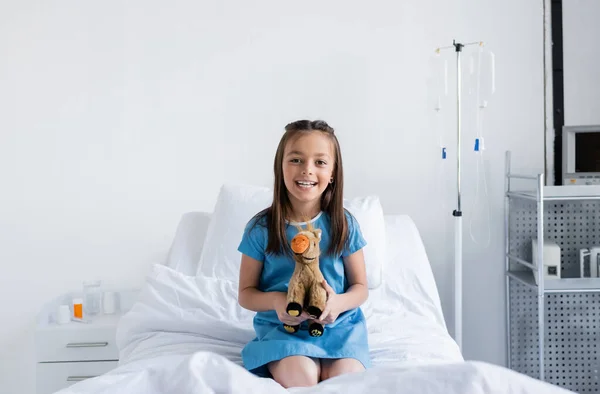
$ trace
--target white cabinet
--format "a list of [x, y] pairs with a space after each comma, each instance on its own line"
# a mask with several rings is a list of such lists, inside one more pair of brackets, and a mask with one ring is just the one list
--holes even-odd
[[69, 362], [46, 362], [37, 364], [37, 394], [50, 394], [83, 380], [95, 377], [116, 368], [118, 361], [106, 361], [84, 362], [77, 361]]
[[45, 305], [38, 315], [35, 336], [36, 370], [37, 376], [36, 382], [37, 394], [50, 394], [74, 384], [80, 381], [98, 376], [116, 368], [118, 364], [119, 354], [116, 342], [116, 330], [119, 319], [132, 305], [136, 292], [132, 291], [119, 292], [120, 306], [116, 314], [106, 315], [101, 314], [94, 317], [87, 323], [72, 321], [66, 324], [57, 324], [56, 314], [59, 305], [68, 303], [78, 293], [71, 293], [63, 295]]

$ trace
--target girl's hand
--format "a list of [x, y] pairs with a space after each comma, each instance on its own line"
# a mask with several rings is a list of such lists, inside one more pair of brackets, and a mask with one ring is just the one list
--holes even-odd
[[327, 295], [327, 302], [325, 308], [323, 312], [316, 321], [322, 324], [330, 324], [334, 322], [337, 318], [339, 314], [343, 312], [340, 296], [332, 289], [324, 278], [322, 284], [326, 291]]
[[278, 319], [283, 323], [287, 325], [294, 326], [301, 324], [304, 321], [310, 319], [310, 317], [304, 310], [300, 316], [294, 317], [289, 315], [286, 310], [287, 308], [287, 295], [284, 293], [279, 293], [275, 295], [274, 306], [276, 307], [274, 308], [277, 313]]

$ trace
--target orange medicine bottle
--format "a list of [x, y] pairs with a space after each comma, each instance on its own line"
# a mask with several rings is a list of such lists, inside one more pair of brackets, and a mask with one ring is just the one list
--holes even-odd
[[82, 319], [83, 317], [83, 299], [81, 298], [74, 298], [73, 301], [73, 317], [77, 319]]

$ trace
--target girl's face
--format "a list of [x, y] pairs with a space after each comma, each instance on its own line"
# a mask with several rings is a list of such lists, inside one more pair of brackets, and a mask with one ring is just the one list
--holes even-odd
[[334, 167], [334, 158], [333, 145], [327, 136], [320, 132], [316, 131], [301, 136], [288, 142], [284, 151], [282, 167], [284, 183], [287, 189], [289, 198], [294, 208], [307, 208], [307, 204], [316, 203], [316, 208], [320, 210], [320, 198], [332, 178]]

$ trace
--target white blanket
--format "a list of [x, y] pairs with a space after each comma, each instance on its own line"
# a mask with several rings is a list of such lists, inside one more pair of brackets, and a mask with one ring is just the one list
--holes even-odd
[[263, 394], [268, 393], [342, 393], [346, 394], [383, 393], [455, 394], [528, 393], [561, 394], [567, 391], [497, 366], [479, 362], [460, 362], [415, 366], [388, 365], [375, 367], [363, 373], [342, 375], [320, 383], [316, 387], [294, 388], [286, 390], [270, 379], [256, 377], [223, 356], [208, 352], [199, 352], [192, 355], [182, 356], [165, 356], [120, 367], [104, 376], [84, 381], [59, 392], [62, 394], [127, 394], [200, 393], [204, 394], [225, 393]]
[[[120, 367], [102, 376], [80, 382], [59, 392], [63, 394], [84, 393], [88, 394], [219, 393], [270, 393], [287, 392], [273, 380], [255, 377], [241, 366], [240, 352], [245, 343], [253, 338], [252, 319], [254, 313], [241, 309], [236, 302], [237, 288], [235, 283], [208, 277], [190, 277], [158, 264], [150, 274], [138, 300], [129, 313], [122, 318], [118, 330], [117, 339], [120, 350]], [[337, 377], [312, 388], [294, 388], [288, 391], [299, 393], [371, 393], [388, 392], [464, 394], [478, 393], [560, 393], [565, 391], [501, 367], [475, 362], [464, 362], [454, 341], [449, 336], [437, 312], [437, 307], [421, 297], [417, 300], [411, 295], [415, 290], [395, 282], [386, 281], [380, 288], [372, 291], [364, 309], [369, 329], [369, 338], [374, 367], [363, 373]]]

